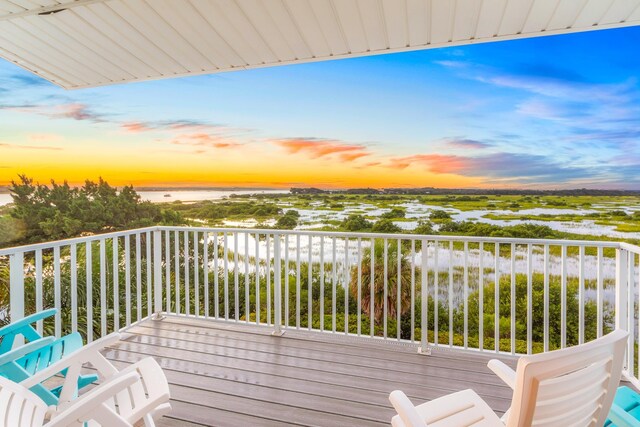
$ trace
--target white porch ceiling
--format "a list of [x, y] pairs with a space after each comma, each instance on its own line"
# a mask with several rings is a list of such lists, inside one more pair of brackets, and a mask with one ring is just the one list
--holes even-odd
[[0, 0], [0, 56], [23, 67], [64, 88], [70, 89], [296, 63], [466, 44], [634, 25], [640, 25], [640, 0]]

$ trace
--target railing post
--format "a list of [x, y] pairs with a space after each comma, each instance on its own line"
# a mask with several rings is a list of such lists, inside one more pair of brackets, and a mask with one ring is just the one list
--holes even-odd
[[162, 314], [162, 233], [159, 229], [153, 230], [153, 252], [154, 290], [153, 294], [154, 300], [154, 313], [153, 320], [161, 320], [165, 317]]
[[[627, 250], [620, 248], [616, 248], [616, 277], [615, 300], [615, 328], [618, 329], [629, 330], [628, 303], [628, 264], [629, 254]], [[629, 354], [625, 354], [624, 370], [628, 369]]]
[[[418, 351], [420, 354], [429, 355], [432, 353], [428, 345], [428, 275], [427, 252], [428, 246], [426, 240], [422, 240], [421, 261], [422, 261], [421, 276], [421, 345]], [[435, 268], [437, 268], [436, 264]]]
[[281, 248], [280, 235], [274, 232], [274, 318], [274, 330], [273, 335], [282, 336], [284, 332], [282, 330], [281, 325], [282, 321], [281, 316]]
[[[10, 256], [10, 319], [12, 323], [23, 318], [25, 314], [24, 311], [24, 252], [18, 252]], [[15, 338], [14, 347], [24, 345], [24, 339], [21, 334]]]

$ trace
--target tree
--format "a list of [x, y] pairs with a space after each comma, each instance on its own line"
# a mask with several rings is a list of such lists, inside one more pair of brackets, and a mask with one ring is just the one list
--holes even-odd
[[[374, 304], [374, 311], [373, 316], [377, 324], [382, 322], [384, 313], [384, 286], [385, 280], [384, 257], [385, 242], [387, 246], [387, 272], [386, 276], [387, 288], [387, 313], [389, 318], [395, 318], [397, 314], [397, 308], [398, 296], [400, 300], [400, 307], [401, 315], [405, 313], [410, 309], [411, 301], [411, 288], [405, 284], [411, 283], [411, 264], [403, 255], [398, 261], [398, 246], [392, 242], [381, 240], [376, 240], [373, 251], [374, 270], [373, 274], [374, 290], [373, 294]], [[372, 280], [371, 267], [372, 251], [369, 247], [364, 252], [361, 264], [361, 304], [362, 310], [367, 316], [371, 316], [371, 299], [370, 284]], [[357, 267], [354, 267], [349, 287], [352, 297], [357, 301], [358, 293], [358, 280]], [[400, 276], [402, 284], [399, 297], [397, 284], [398, 274], [400, 268]]]
[[400, 227], [394, 224], [391, 220], [387, 219], [382, 219], [374, 223], [372, 227], [372, 232], [379, 233], [398, 233], [402, 231]]
[[383, 213], [380, 217], [386, 219], [404, 218], [406, 214], [405, 210], [400, 208], [394, 208], [387, 212]]
[[438, 210], [433, 210], [430, 215], [430, 218], [434, 220], [449, 220], [451, 219], [451, 215], [447, 212], [443, 210], [437, 209]]
[[361, 231], [367, 231], [371, 229], [373, 223], [369, 221], [362, 215], [353, 214], [348, 216], [345, 220], [342, 221], [341, 226], [345, 230], [354, 232]]
[[297, 218], [299, 217], [298, 211], [293, 210], [289, 210], [283, 216], [279, 218], [276, 224], [276, 228], [283, 229], [293, 229], [297, 226], [298, 222]]

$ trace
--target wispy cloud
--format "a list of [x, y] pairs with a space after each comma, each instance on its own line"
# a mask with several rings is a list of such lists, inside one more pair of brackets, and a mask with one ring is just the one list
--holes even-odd
[[31, 145], [26, 145], [7, 143], [0, 142], [0, 149], [7, 149], [30, 150], [39, 150], [56, 151], [60, 151], [64, 149], [60, 147], [51, 146]]
[[107, 122], [106, 117], [93, 111], [87, 104], [81, 103], [62, 103], [51, 105], [10, 105], [0, 106], [0, 108], [5, 110], [36, 114], [48, 117], [54, 119], [69, 119], [81, 121], [89, 121], [95, 123]]
[[274, 144], [283, 148], [290, 154], [305, 154], [314, 159], [327, 157], [336, 158], [344, 162], [349, 162], [371, 155], [367, 147], [359, 144], [349, 144], [338, 140], [311, 138], [292, 138], [288, 139], [281, 139], [272, 141]]
[[442, 141], [448, 146], [459, 149], [484, 149], [489, 147], [492, 145], [488, 142], [473, 139], [463, 138], [446, 138]]

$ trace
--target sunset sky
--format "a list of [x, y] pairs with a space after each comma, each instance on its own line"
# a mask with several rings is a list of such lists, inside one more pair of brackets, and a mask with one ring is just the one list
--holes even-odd
[[75, 184], [102, 176], [113, 185], [133, 184], [139, 186], [346, 187], [438, 187], [601, 188], [640, 189], [640, 27], [620, 29], [289, 66], [71, 91], [65, 91], [0, 59], [0, 185], [6, 185], [21, 172], [43, 183], [54, 179]]

